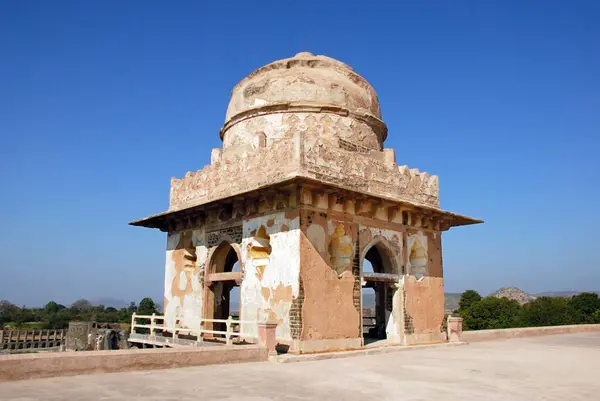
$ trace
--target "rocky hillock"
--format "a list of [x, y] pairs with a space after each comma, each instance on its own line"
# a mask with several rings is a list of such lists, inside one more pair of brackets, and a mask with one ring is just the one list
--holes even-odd
[[521, 305], [527, 303], [536, 299], [536, 297], [527, 293], [520, 289], [515, 287], [504, 287], [489, 295], [498, 298], [506, 298], [518, 301]]

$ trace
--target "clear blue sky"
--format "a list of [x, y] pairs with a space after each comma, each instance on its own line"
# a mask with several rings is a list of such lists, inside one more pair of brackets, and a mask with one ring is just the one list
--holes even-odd
[[600, 259], [596, 238], [600, 201], [600, 1], [532, 1], [362, 2], [340, 1], [212, 2], [102, 1], [0, 1], [0, 299], [30, 305], [107, 297], [137, 301], [147, 295], [160, 299], [163, 289], [165, 233], [126, 225], [131, 220], [167, 210], [170, 178], [209, 164], [210, 148], [221, 147], [218, 132], [222, 125], [230, 91], [239, 80], [261, 65], [305, 51], [332, 56], [350, 65], [376, 87], [390, 132], [385, 146], [397, 149], [397, 161], [440, 176], [441, 204], [444, 209], [484, 219], [485, 225], [453, 229], [444, 235], [444, 263], [447, 292], [474, 288], [484, 293], [512, 284], [530, 292], [579, 289], [600, 290]]

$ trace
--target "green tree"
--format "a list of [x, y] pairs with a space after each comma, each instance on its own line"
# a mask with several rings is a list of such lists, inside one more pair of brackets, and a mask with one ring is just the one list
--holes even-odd
[[64, 308], [57, 310], [57, 313], [49, 315], [44, 319], [44, 323], [43, 328], [46, 329], [61, 329], [68, 328], [69, 321], [72, 320], [71, 310]]
[[121, 308], [118, 312], [118, 322], [125, 323], [130, 323], [131, 321], [131, 316], [133, 312], [130, 312], [128, 308]]
[[127, 310], [131, 315], [133, 312], [137, 312], [138, 308], [135, 303], [136, 302], [130, 302], [130, 304], [127, 309]]
[[84, 299], [80, 299], [76, 301], [71, 305], [71, 310], [76, 313], [80, 313], [89, 311], [92, 307], [92, 305], [88, 300]]
[[468, 309], [475, 303], [481, 301], [482, 297], [481, 296], [477, 291], [473, 290], [466, 290], [466, 291], [462, 293], [459, 302], [459, 311]]
[[24, 323], [29, 322], [35, 320], [32, 311], [27, 308], [24, 305], [23, 307], [18, 309], [18, 311], [14, 314], [13, 319], [14, 322], [17, 328], [23, 327]]
[[600, 299], [597, 293], [585, 292], [574, 296], [571, 298], [569, 303], [574, 312], [574, 319], [575, 323], [594, 323], [594, 313], [598, 310], [600, 310]]
[[472, 303], [468, 309], [460, 311], [463, 318], [463, 326], [467, 330], [475, 330], [496, 329], [518, 327], [520, 322], [521, 305], [516, 301], [505, 298], [490, 297], [482, 298], [480, 301]]
[[574, 324], [574, 312], [569, 299], [556, 297], [539, 297], [523, 306], [522, 317], [522, 325], [526, 327], [552, 326], [559, 325]]
[[2, 300], [0, 303], [0, 327], [3, 327], [5, 323], [14, 322], [17, 314], [19, 313], [20, 309], [19, 307], [6, 300]]
[[146, 297], [141, 300], [138, 308], [137, 309], [137, 313], [141, 315], [150, 315], [154, 313], [158, 313], [158, 310], [154, 301], [150, 298]]
[[600, 324], [600, 309], [598, 310], [596, 310], [593, 315], [593, 323], [598, 324]]
[[58, 304], [55, 302], [53, 301], [49, 301], [45, 306], [43, 310], [44, 314], [50, 315], [48, 314], [54, 314], [58, 312], [59, 308]]

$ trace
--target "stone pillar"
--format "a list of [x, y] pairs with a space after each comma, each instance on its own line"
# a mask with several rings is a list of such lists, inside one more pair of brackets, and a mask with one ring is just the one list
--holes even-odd
[[462, 342], [462, 325], [463, 319], [460, 317], [448, 316], [447, 323], [447, 328], [448, 342], [453, 343]]
[[258, 335], [259, 345], [266, 347], [268, 350], [268, 356], [277, 356], [276, 347], [277, 343], [276, 338], [276, 332], [277, 322], [268, 321], [266, 322], [258, 322]]
[[221, 159], [222, 151], [222, 150], [218, 148], [214, 148], [211, 152], [211, 165], [215, 165], [219, 163]]
[[386, 148], [387, 149], [383, 149], [384, 155], [384, 160], [385, 164], [392, 168], [396, 166], [396, 159], [395, 150]]

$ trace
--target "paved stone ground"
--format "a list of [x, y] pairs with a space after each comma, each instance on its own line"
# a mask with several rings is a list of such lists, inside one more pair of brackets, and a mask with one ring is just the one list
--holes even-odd
[[222, 399], [255, 401], [276, 399], [281, 400], [461, 400], [600, 400], [600, 333], [585, 333], [485, 342], [460, 346], [419, 349], [401, 352], [307, 362], [280, 364], [265, 363], [209, 366], [146, 372], [103, 374], [0, 383], [0, 400], [162, 400], [195, 400]]

